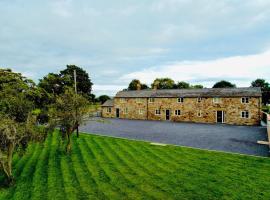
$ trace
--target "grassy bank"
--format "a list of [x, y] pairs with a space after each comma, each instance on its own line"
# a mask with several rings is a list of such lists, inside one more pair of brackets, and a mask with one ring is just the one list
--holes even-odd
[[14, 173], [17, 179], [14, 187], [8, 189], [0, 188], [0, 199], [119, 199], [270, 199], [270, 159], [245, 156], [170, 146], [163, 147], [159, 146], [152, 146], [148, 143], [82, 134], [79, 139], [73, 137], [73, 150], [70, 156], [65, 155], [58, 133], [56, 133], [48, 137], [44, 145], [34, 144], [29, 147], [27, 153], [20, 159], [14, 157]]

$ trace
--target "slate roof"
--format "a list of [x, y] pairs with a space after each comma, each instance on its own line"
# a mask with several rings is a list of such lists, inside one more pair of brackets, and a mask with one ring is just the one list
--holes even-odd
[[101, 105], [103, 107], [113, 107], [114, 103], [113, 99], [109, 99], [111, 100], [108, 100]]
[[258, 87], [246, 87], [244, 88], [214, 88], [192, 89], [173, 89], [153, 90], [149, 89], [143, 90], [125, 91], [121, 91], [117, 93], [115, 97], [118, 98], [146, 97], [149, 98], [153, 97], [154, 98], [163, 97], [167, 98], [174, 97], [261, 97], [262, 95], [261, 89]]

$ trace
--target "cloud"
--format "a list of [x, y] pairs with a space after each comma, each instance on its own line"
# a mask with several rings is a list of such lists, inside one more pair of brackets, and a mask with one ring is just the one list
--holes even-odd
[[122, 90], [128, 86], [125, 85], [93, 85], [93, 93], [97, 96], [98, 96], [106, 94], [111, 96], [115, 95], [118, 91]]
[[251, 81], [259, 77], [270, 78], [270, 50], [261, 53], [252, 55], [240, 56], [236, 56], [230, 57], [211, 60], [201, 61], [181, 61], [153, 67], [143, 69], [143, 70], [133, 72], [122, 76], [120, 79], [126, 82], [128, 82], [133, 79], [139, 79], [143, 82], [150, 84], [155, 78], [162, 77], [169, 77], [177, 81], [186, 81], [194, 83], [200, 83], [206, 86], [212, 86], [215, 81], [226, 79], [236, 83], [240, 86], [249, 86]]
[[53, 13], [59, 16], [64, 17], [71, 17], [72, 13], [71, 12], [72, 0], [53, 0], [51, 4], [52, 10]]

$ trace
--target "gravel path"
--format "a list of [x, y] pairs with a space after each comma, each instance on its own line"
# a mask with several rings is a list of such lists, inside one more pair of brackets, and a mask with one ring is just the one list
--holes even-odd
[[236, 126], [221, 124], [206, 124], [184, 123], [178, 123], [163, 121], [150, 121], [136, 120], [114, 119], [106, 119], [105, 123], [101, 123], [97, 121], [90, 121], [85, 125], [80, 128], [80, 131], [97, 134], [119, 137], [141, 140], [162, 143], [193, 147], [214, 150], [261, 156], [269, 156], [269, 146], [257, 144], [257, 140], [267, 140], [266, 128], [257, 126]]

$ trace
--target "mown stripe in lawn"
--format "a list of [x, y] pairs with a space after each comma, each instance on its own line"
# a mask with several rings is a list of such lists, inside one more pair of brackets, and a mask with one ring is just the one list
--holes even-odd
[[[118, 156], [117, 155], [113, 149], [107, 148], [109, 147], [104, 144], [99, 144], [103, 142], [102, 139], [96, 137], [92, 139], [93, 143], [96, 147], [98, 149], [100, 149], [109, 161], [112, 162], [112, 166], [115, 166], [115, 168], [124, 179], [128, 186], [132, 187], [133, 189], [130, 193], [133, 197], [130, 198], [154, 199], [154, 197], [150, 194], [147, 193], [134, 182], [135, 178], [137, 175], [137, 173], [129, 166], [128, 166], [126, 162]], [[138, 196], [139, 194], [140, 196], [140, 197]]]
[[88, 145], [85, 140], [85, 138], [81, 137], [80, 139], [79, 146], [81, 150], [82, 154], [83, 157], [88, 167], [97, 183], [99, 188], [101, 188], [104, 192], [106, 196], [110, 197], [110, 199], [125, 199], [127, 195], [127, 194], [121, 191], [121, 188], [114, 184], [113, 185], [111, 180], [113, 179], [113, 178], [110, 173], [107, 173], [106, 171], [98, 161], [91, 149]]
[[[87, 137], [87, 139], [86, 141], [89, 147], [91, 147], [92, 150], [100, 165], [102, 165], [107, 174], [110, 174], [111, 179], [111, 183], [114, 185], [116, 185], [121, 188], [121, 191], [127, 194], [126, 198], [124, 199], [132, 199], [141, 197], [138, 191], [134, 190], [134, 184], [129, 181], [118, 169], [112, 161], [108, 158], [107, 154], [104, 153], [103, 148], [102, 150], [93, 139], [92, 137]], [[119, 164], [120, 163], [116, 164], [119, 165]]]
[[31, 191], [32, 185], [33, 175], [36, 169], [36, 164], [40, 155], [42, 148], [40, 144], [37, 144], [37, 148], [33, 153], [33, 155], [29, 160], [23, 169], [23, 170], [16, 184], [16, 189], [14, 193], [13, 199], [23, 200], [24, 199], [30, 199], [31, 197]]
[[104, 140], [106, 146], [107, 145], [110, 149], [114, 149], [114, 150], [119, 158], [120, 156], [127, 164], [129, 166], [136, 172], [138, 176], [137, 175], [135, 179], [139, 181], [135, 184], [140, 185], [140, 186], [145, 192], [154, 196], [155, 198], [160, 199], [171, 199], [171, 198], [168, 193], [164, 192], [163, 188], [161, 188], [159, 182], [163, 182], [162, 181], [159, 177], [154, 174], [149, 172], [149, 170], [141, 165], [138, 161], [137, 157], [135, 158], [129, 151], [122, 149], [124, 148], [120, 145], [115, 143], [115, 140]]
[[91, 173], [88, 169], [86, 164], [83, 159], [81, 152], [76, 141], [73, 136], [73, 149], [71, 154], [71, 158], [73, 163], [73, 167], [80, 184], [83, 189], [87, 194], [87, 198], [94, 199], [107, 199], [107, 198], [103, 192], [104, 191], [99, 190], [98, 186], [96, 182], [93, 178]]
[[[15, 182], [17, 183], [19, 180], [19, 176], [23, 170], [25, 165], [26, 165], [33, 156], [33, 152], [37, 149], [37, 145], [35, 144], [30, 144], [24, 156], [17, 162], [15, 167], [13, 167], [14, 169], [13, 173], [15, 178]], [[4, 193], [0, 195], [0, 199], [6, 199], [4, 200], [10, 199], [12, 198], [14, 194], [16, 189], [16, 184], [14, 186], [10, 188]]]
[[50, 146], [50, 150], [48, 168], [48, 181], [47, 179], [48, 187], [48, 199], [66, 199], [66, 195], [64, 191], [63, 179], [62, 174], [60, 167], [61, 163], [61, 157], [63, 156], [63, 152], [61, 151], [60, 144], [60, 135], [57, 131], [52, 134], [52, 142]]
[[148, 167], [144, 165], [146, 161], [141, 155], [141, 153], [139, 154], [131, 148], [130, 149], [130, 145], [126, 145], [120, 141], [112, 140], [113, 148], [120, 149], [122, 150], [118, 151], [119, 152], [123, 152], [123, 156], [127, 158], [126, 159], [135, 164], [134, 168], [136, 169], [140, 169], [141, 173], [145, 174], [146, 178], [150, 181], [154, 188], [160, 192], [164, 192], [167, 198], [169, 198], [169, 196], [168, 192], [173, 193], [174, 191], [170, 184], [167, 184], [167, 182], [164, 182], [164, 177], [160, 176], [158, 172], [158, 170], [156, 170], [155, 166], [152, 165]]
[[32, 199], [37, 199], [35, 200], [43, 199], [47, 199], [47, 187], [48, 167], [49, 157], [51, 142], [52, 144], [52, 138], [51, 134], [50, 134], [42, 146], [42, 151], [37, 163], [36, 170], [33, 176], [34, 176], [33, 181], [32, 196], [31, 194]]
[[82, 200], [86, 198], [87, 196], [87, 194], [82, 188], [75, 172], [73, 163], [70, 157], [70, 155], [64, 155], [61, 160], [61, 168], [63, 177], [65, 193], [66, 193], [67, 199], [73, 200], [76, 199]]

